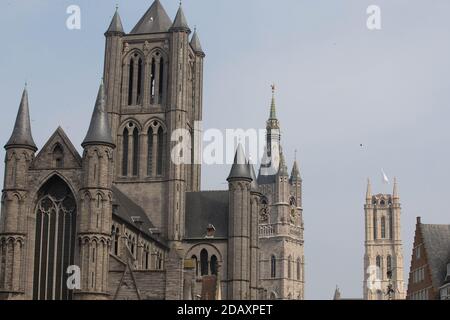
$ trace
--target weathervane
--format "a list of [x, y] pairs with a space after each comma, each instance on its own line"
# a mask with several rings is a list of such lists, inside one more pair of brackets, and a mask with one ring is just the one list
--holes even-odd
[[272, 92], [274, 95], [276, 88], [276, 87], [274, 83], [271, 85]]

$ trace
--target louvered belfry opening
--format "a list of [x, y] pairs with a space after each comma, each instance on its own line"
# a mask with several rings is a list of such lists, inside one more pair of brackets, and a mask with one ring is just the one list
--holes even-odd
[[36, 218], [35, 256], [34, 267], [33, 294], [33, 299], [38, 300], [71, 300], [73, 297], [73, 292], [68, 290], [67, 283], [68, 276], [66, 272], [68, 267], [74, 264], [74, 256], [76, 233], [76, 221], [77, 211], [75, 199], [69, 187], [61, 178], [54, 176], [43, 186], [38, 194], [39, 195], [37, 205], [35, 210]]

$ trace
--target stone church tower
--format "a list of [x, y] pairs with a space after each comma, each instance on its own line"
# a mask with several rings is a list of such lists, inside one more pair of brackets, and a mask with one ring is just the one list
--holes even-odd
[[401, 236], [401, 208], [397, 182], [395, 179], [392, 195], [388, 194], [384, 194], [372, 195], [371, 184], [368, 180], [366, 196], [365, 213], [365, 245], [364, 268], [364, 299], [369, 300], [374, 300], [405, 299], [403, 271], [403, 252]]
[[262, 207], [259, 218], [260, 228], [260, 245], [262, 253], [261, 260], [261, 279], [263, 287], [267, 288], [268, 299], [304, 299], [304, 244], [303, 233], [304, 229], [302, 201], [302, 180], [297, 162], [295, 160], [290, 176], [289, 174], [281, 144], [280, 124], [276, 114], [275, 93], [275, 87], [272, 86], [272, 99], [269, 118], [267, 122], [266, 151], [257, 179], [260, 191], [263, 195]]
[[[199, 145], [195, 144], [196, 122], [202, 120], [203, 60], [204, 56], [196, 31], [190, 41], [189, 36], [192, 32], [180, 5], [173, 24], [159, 0], [156, 0], [129, 34], [125, 34], [117, 11], [106, 34], [106, 46], [104, 76], [107, 95], [107, 106], [111, 121], [113, 140], [117, 147], [115, 158], [115, 184], [120, 190], [128, 195], [140, 206], [152, 206], [149, 219], [155, 224], [156, 232], [170, 241], [179, 241], [184, 237], [185, 193], [200, 190], [200, 166], [196, 164], [176, 164], [171, 159], [171, 152], [179, 141], [172, 141], [172, 134], [177, 131], [182, 133], [179, 138], [190, 140], [190, 149], [183, 154], [176, 155], [186, 159], [196, 160], [199, 152]], [[169, 201], [162, 201], [167, 194]]]

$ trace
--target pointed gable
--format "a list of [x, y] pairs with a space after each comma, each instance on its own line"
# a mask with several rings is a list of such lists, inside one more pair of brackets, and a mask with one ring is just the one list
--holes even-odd
[[130, 33], [131, 34], [140, 34], [153, 33], [168, 32], [168, 31], [172, 25], [172, 22], [159, 0], [155, 0], [154, 2]]
[[59, 147], [62, 152], [62, 168], [82, 168], [82, 161], [81, 157], [61, 127], [59, 127], [48, 140], [44, 146], [33, 161], [31, 165], [31, 169], [56, 169], [57, 165], [54, 160], [54, 156], [55, 148]]

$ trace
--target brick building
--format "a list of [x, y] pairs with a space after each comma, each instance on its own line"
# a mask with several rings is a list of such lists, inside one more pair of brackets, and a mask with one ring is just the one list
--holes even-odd
[[422, 224], [420, 216], [417, 220], [413, 249], [411, 260], [407, 295], [407, 299], [412, 300], [430, 300], [449, 299], [450, 297], [450, 238], [450, 225]]

